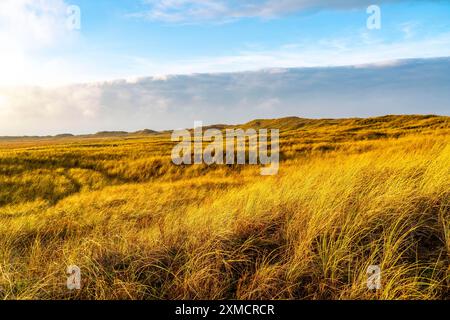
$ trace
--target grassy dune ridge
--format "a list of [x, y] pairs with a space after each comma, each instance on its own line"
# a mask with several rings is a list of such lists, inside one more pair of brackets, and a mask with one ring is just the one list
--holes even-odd
[[[251, 121], [240, 128], [279, 128], [281, 132], [279, 175], [271, 177], [259, 176], [259, 166], [174, 166], [169, 155], [173, 146], [168, 132], [145, 132], [115, 136], [44, 138], [0, 140], [0, 299], [295, 299], [449, 299], [450, 293], [450, 118], [433, 116], [387, 116], [367, 119], [315, 120], [296, 118]], [[66, 266], [77, 264], [82, 270], [82, 291], [69, 291], [66, 287]], [[369, 265], [379, 265], [382, 270], [382, 289], [375, 292], [368, 291], [366, 270]]]

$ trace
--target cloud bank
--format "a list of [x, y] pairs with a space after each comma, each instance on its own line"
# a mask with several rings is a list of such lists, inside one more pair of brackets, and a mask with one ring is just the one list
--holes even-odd
[[272, 118], [286, 116], [294, 116], [318, 118], [323, 117], [360, 117], [390, 114], [433, 114], [450, 115], [450, 58], [395, 61], [386, 64], [325, 68], [271, 69], [252, 72], [184, 75], [136, 79], [132, 81], [122, 80], [102, 83], [74, 85], [60, 88], [24, 87], [20, 88], [0, 88], [0, 135], [37, 135], [67, 133], [90, 133], [103, 130], [122, 130], [131, 131], [146, 128], [158, 130], [192, 127], [194, 120], [202, 120], [205, 124], [226, 123], [241, 123], [257, 118]]

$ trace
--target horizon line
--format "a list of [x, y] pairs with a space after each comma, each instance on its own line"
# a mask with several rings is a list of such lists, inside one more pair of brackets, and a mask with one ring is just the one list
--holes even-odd
[[[104, 138], [113, 137], [113, 135], [119, 136], [134, 135], [138, 136], [144, 132], [148, 131], [147, 135], [159, 135], [168, 133], [179, 130], [193, 130], [194, 127], [190, 128], [184, 128], [166, 129], [159, 131], [146, 128], [134, 131], [114, 130], [101, 130], [94, 133], [87, 133], [73, 134], [68, 132], [51, 135], [34, 135], [12, 136], [7, 135], [3, 136], [0, 135], [0, 140], [4, 140], [12, 139], [10, 140], [29, 139], [50, 139], [58, 138], [62, 139], [67, 138]], [[339, 120], [337, 121], [350, 120], [379, 119], [389, 117], [420, 117], [425, 119], [428, 118], [450, 118], [450, 115], [432, 114], [422, 114], [387, 114], [378, 116], [360, 117], [346, 117], [324, 118], [305, 118], [297, 116], [289, 116], [277, 118], [258, 118], [237, 124], [227, 124], [223, 123], [205, 124], [201, 128], [216, 128], [223, 127], [222, 129], [233, 127], [245, 126], [252, 122], [261, 121], [286, 120], [290, 119], [316, 121], [330, 121]]]

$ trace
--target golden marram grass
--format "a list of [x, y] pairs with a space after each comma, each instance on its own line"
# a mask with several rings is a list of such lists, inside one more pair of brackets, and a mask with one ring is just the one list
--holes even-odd
[[[241, 128], [280, 128], [280, 173], [272, 177], [259, 176], [259, 166], [176, 166], [171, 162], [170, 153], [173, 146], [169, 133], [90, 137], [66, 137], [58, 139], [34, 139], [0, 140], [0, 298], [8, 299], [447, 299], [450, 295], [450, 121], [448, 117], [426, 116], [387, 116], [368, 119], [312, 120], [294, 118], [252, 121]], [[66, 268], [70, 265], [80, 266], [82, 274], [82, 289], [69, 291], [66, 286]], [[367, 267], [377, 264], [383, 272], [381, 290], [367, 290]]]

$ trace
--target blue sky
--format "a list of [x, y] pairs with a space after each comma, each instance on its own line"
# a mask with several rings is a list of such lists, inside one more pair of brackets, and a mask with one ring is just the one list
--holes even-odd
[[[139, 1], [115, 1], [115, 6], [110, 6], [111, 1], [84, 1], [76, 3], [82, 8], [83, 20], [81, 33], [83, 38], [82, 55], [89, 59], [91, 55], [102, 59], [106, 79], [113, 68], [120, 77], [124, 72], [118, 65], [124, 65], [130, 76], [142, 76], [155, 74], [252, 70], [262, 68], [367, 63], [393, 59], [450, 55], [450, 47], [448, 39], [450, 31], [450, 2], [445, 1], [441, 3], [421, 1], [379, 4], [382, 10], [382, 29], [370, 31], [366, 27], [366, 5], [343, 7], [295, 7], [267, 16], [254, 16], [231, 18], [226, 13], [220, 12], [205, 17], [201, 14], [186, 14], [182, 5], [180, 11], [166, 10], [168, 15], [173, 14], [177, 18], [164, 18], [152, 17], [154, 5], [146, 5]], [[444, 44], [426, 46], [420, 51], [415, 50], [423, 42], [432, 41], [440, 37], [447, 37]], [[400, 46], [399, 52], [392, 52], [390, 46]], [[203, 9], [201, 5], [192, 4], [189, 8]], [[340, 57], [335, 61], [331, 58], [338, 53]], [[229, 4], [229, 10], [233, 10], [233, 4]]]
[[[439, 70], [448, 70], [449, 60], [434, 58], [450, 56], [450, 1], [350, 0], [107, 0], [1, 0], [0, 8], [0, 135], [56, 133], [68, 131], [78, 133], [102, 130], [163, 129], [188, 126], [195, 120], [202, 120], [206, 123], [223, 122], [241, 122], [256, 117], [274, 117], [288, 115], [315, 117], [337, 117], [381, 115], [391, 111], [398, 113], [430, 113], [449, 114], [450, 77]], [[369, 16], [365, 9], [373, 3], [381, 8], [381, 30], [369, 30], [365, 24]], [[81, 30], [70, 30], [65, 26], [68, 20], [67, 7], [77, 5], [81, 11]], [[433, 105], [424, 105], [431, 96], [418, 91], [424, 81], [434, 95]], [[216, 86], [224, 81], [234, 90], [226, 96]], [[394, 71], [413, 75], [414, 83], [403, 76], [394, 76]], [[264, 101], [258, 98], [258, 89], [269, 92]], [[311, 71], [312, 80], [297, 76]], [[271, 81], [277, 80], [277, 89], [271, 90]], [[247, 71], [255, 71], [246, 83]], [[334, 109], [329, 109], [329, 100], [336, 105]], [[351, 67], [342, 73], [341, 66]], [[193, 119], [200, 113], [204, 119]], [[360, 91], [351, 90], [357, 84]], [[230, 85], [233, 80], [241, 86]], [[333, 87], [329, 86], [330, 81], [337, 84]], [[179, 107], [186, 100], [186, 107]], [[273, 74], [281, 75], [274, 80]]]
[[[13, 8], [10, 13], [0, 5], [4, 16], [0, 15], [0, 41], [4, 37], [4, 55], [22, 56], [22, 60], [18, 59], [3, 60], [3, 74], [0, 78], [0, 85], [23, 84], [56, 85], [71, 83], [168, 74], [256, 70], [263, 68], [351, 65], [407, 58], [426, 58], [450, 55], [450, 1], [375, 1], [381, 9], [382, 26], [381, 30], [368, 30], [366, 26], [367, 15], [366, 8], [374, 1], [356, 0], [251, 0], [245, 1], [205, 0], [44, 0], [3, 0]], [[68, 32], [65, 27], [66, 13], [64, 9], [69, 5], [77, 5], [81, 11], [81, 30]], [[35, 18], [30, 23], [14, 17], [27, 15]], [[40, 33], [46, 33], [48, 39], [43, 40], [41, 34], [28, 31], [41, 28]], [[16, 72], [21, 66], [23, 75]], [[8, 48], [8, 43], [14, 43], [13, 47]]]
[[[338, 8], [325, 6], [317, 8], [294, 9], [268, 16], [253, 16], [238, 18], [229, 18], [226, 13], [218, 13], [209, 18], [181, 12], [173, 22], [170, 18], [159, 18], [151, 16], [154, 5], [146, 5], [141, 1], [115, 1], [101, 0], [97, 1], [85, 0], [71, 1], [82, 9], [82, 34], [85, 46], [90, 50], [95, 49], [126, 56], [133, 56], [162, 61], [169, 59], [177, 60], [238, 55], [243, 52], [274, 51], [284, 47], [296, 45], [307, 47], [315, 47], [319, 41], [340, 41], [351, 40], [350, 48], [363, 46], [366, 41], [377, 41], [391, 43], [425, 39], [450, 32], [450, 1], [410, 1], [389, 3], [379, 3], [382, 10], [382, 30], [370, 31], [366, 29], [367, 5]], [[443, 50], [442, 54], [447, 56], [448, 52]], [[415, 54], [420, 56], [420, 51]]]

